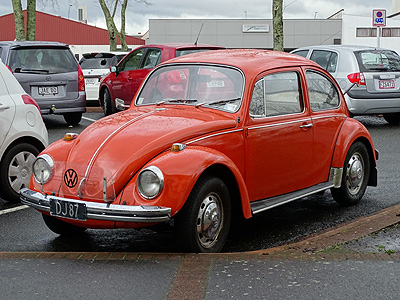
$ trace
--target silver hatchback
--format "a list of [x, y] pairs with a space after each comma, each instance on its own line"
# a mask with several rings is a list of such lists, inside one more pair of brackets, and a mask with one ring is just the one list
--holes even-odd
[[342, 91], [346, 91], [355, 83], [360, 83], [350, 89], [345, 96], [347, 106], [351, 115], [383, 114], [384, 119], [391, 124], [400, 124], [400, 57], [394, 50], [361, 46], [331, 45], [320, 45], [300, 48], [290, 52], [311, 59], [320, 65], [333, 75], [341, 87]]

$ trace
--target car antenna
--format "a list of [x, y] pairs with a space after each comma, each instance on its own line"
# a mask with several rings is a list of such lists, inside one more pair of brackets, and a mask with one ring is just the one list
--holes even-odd
[[197, 46], [199, 37], [203, 27], [204, 23], [202, 23], [197, 37], [195, 42], [194, 45]]

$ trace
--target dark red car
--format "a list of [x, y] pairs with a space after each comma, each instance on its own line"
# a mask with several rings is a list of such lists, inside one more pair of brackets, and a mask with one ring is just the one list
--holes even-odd
[[197, 52], [212, 50], [224, 49], [224, 47], [202, 44], [196, 44], [180, 43], [178, 44], [144, 45], [137, 48], [132, 51], [120, 61], [117, 65], [110, 68], [111, 72], [101, 81], [99, 91], [99, 98], [100, 106], [103, 107], [105, 115], [109, 115], [129, 106], [135, 94], [143, 80], [152, 69], [157, 65], [172, 58]]

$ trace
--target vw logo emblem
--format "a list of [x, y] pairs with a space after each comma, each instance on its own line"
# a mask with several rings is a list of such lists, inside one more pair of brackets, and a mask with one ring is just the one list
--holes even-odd
[[76, 172], [72, 169], [69, 169], [65, 172], [64, 177], [64, 183], [70, 188], [71, 188], [75, 187], [78, 182], [78, 176]]

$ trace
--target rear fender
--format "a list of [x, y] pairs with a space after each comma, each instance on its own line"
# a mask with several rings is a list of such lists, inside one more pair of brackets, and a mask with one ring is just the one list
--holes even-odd
[[[151, 205], [171, 207], [171, 218], [182, 208], [195, 184], [201, 175], [209, 169], [212, 175], [223, 177], [222, 175], [213, 171], [221, 168], [212, 168], [215, 166], [221, 166], [232, 174], [236, 181], [235, 183], [239, 191], [241, 204], [244, 217], [251, 218], [251, 212], [247, 190], [244, 180], [241, 173], [233, 161], [223, 154], [216, 150], [204, 147], [194, 146], [189, 146], [183, 150], [178, 152], [166, 151], [147, 163], [141, 170], [150, 166], [156, 166], [161, 170], [164, 176], [164, 188], [160, 195], [154, 199], [149, 201], [140, 196], [136, 184], [138, 172], [126, 187], [121, 196], [120, 204], [145, 205]], [[227, 183], [228, 186], [232, 183]]]

